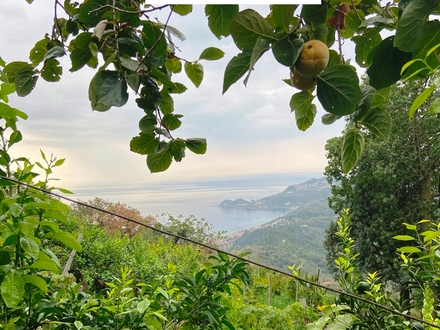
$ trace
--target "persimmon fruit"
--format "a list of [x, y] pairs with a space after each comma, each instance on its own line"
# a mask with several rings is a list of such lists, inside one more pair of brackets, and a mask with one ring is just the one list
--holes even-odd
[[344, 27], [344, 20], [345, 16], [350, 10], [350, 6], [347, 4], [341, 4], [336, 7], [335, 6], [335, 11], [333, 16], [327, 20], [327, 23], [333, 26], [333, 27], [343, 29]]
[[310, 90], [311, 89], [315, 87], [317, 83], [317, 81], [316, 77], [308, 78], [304, 77], [300, 75], [295, 67], [294, 66], [293, 73], [291, 69], [290, 74], [290, 79], [293, 86], [298, 89], [302, 91]]
[[311, 78], [315, 77], [325, 69], [329, 61], [329, 50], [325, 43], [319, 40], [310, 40], [304, 44], [299, 56], [294, 66], [297, 70], [298, 74], [306, 78]]

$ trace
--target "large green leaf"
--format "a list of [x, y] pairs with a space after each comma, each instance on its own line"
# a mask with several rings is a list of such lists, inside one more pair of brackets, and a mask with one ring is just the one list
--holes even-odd
[[392, 121], [391, 116], [388, 111], [382, 108], [370, 108], [366, 114], [359, 122], [361, 124], [368, 128], [370, 132], [371, 132], [383, 140], [388, 141], [391, 133]]
[[290, 34], [285, 36], [280, 40], [273, 45], [272, 51], [275, 58], [280, 64], [290, 67], [295, 63], [302, 49], [303, 43], [304, 45], [303, 39], [297, 38], [294, 34]]
[[209, 47], [205, 49], [204, 49], [200, 55], [199, 58], [200, 61], [202, 59], [207, 60], [216, 60], [220, 59], [224, 57], [224, 53], [221, 49], [214, 47]]
[[303, 5], [301, 12], [301, 15], [304, 20], [307, 24], [311, 24], [318, 25], [324, 23], [326, 19], [327, 13], [327, 5], [323, 3], [324, 4], [318, 5]]
[[172, 10], [181, 16], [185, 16], [191, 13], [193, 9], [193, 6], [191, 5], [173, 5], [172, 8]]
[[274, 39], [272, 28], [268, 22], [257, 12], [251, 9], [247, 9], [238, 13], [234, 18], [230, 26], [231, 34], [236, 44], [239, 49], [244, 50], [253, 49], [256, 43], [258, 38], [270, 39]]
[[92, 79], [89, 86], [89, 98], [93, 110], [104, 111], [108, 110], [113, 106], [120, 107], [126, 104], [128, 99], [127, 86], [125, 79], [120, 77], [117, 71], [98, 71]]
[[36, 66], [41, 63], [45, 59], [45, 55], [48, 51], [48, 46], [51, 40], [47, 37], [37, 42], [31, 50], [30, 53], [29, 58], [33, 66]]
[[69, 233], [64, 232], [54, 233], [52, 232], [48, 232], [44, 237], [49, 239], [53, 239], [58, 241], [62, 243], [66, 246], [78, 252], [81, 252], [82, 250], [81, 244], [78, 242], [76, 238]]
[[142, 155], [153, 154], [159, 143], [158, 139], [155, 137], [154, 133], [140, 133], [140, 135], [133, 138], [130, 142], [130, 149], [131, 151]]
[[146, 22], [143, 27], [142, 32], [142, 40], [145, 47], [150, 49], [154, 47], [154, 52], [157, 56], [161, 56], [165, 54], [167, 49], [167, 43], [164, 35], [162, 31], [157, 27], [150, 22]]
[[292, 21], [294, 11], [297, 7], [297, 5], [288, 4], [290, 5], [271, 5], [271, 11], [267, 19], [274, 29], [281, 28], [284, 32], [289, 33], [290, 31], [290, 25]]
[[410, 60], [411, 60], [411, 53], [405, 52], [400, 50], [393, 45], [394, 39], [394, 35], [383, 40], [375, 50], [371, 66], [368, 68], [367, 73], [370, 78], [369, 84], [378, 90], [392, 85], [400, 79], [401, 70], [404, 64]]
[[186, 144], [185, 141], [179, 138], [174, 140], [173, 140], [169, 142], [170, 149], [169, 149], [171, 154], [176, 162], [180, 162], [183, 158], [185, 155]]
[[303, 91], [292, 95], [290, 102], [290, 107], [292, 112], [295, 112], [297, 126], [300, 130], [304, 131], [308, 129], [313, 123], [317, 112], [316, 106], [312, 102], [314, 97], [310, 91]]
[[197, 154], [202, 154], [206, 153], [207, 149], [207, 143], [206, 139], [202, 138], [189, 138], [185, 140], [188, 149]]
[[350, 114], [354, 112], [361, 99], [361, 91], [359, 87], [359, 80], [357, 74], [350, 66], [342, 65], [335, 65], [327, 69], [317, 77], [317, 95], [319, 100], [326, 111], [333, 114], [341, 116]]
[[411, 119], [415, 113], [424, 103], [427, 99], [433, 92], [437, 87], [434, 85], [432, 85], [417, 96], [410, 108], [409, 111], [409, 119]]
[[167, 114], [163, 116], [162, 121], [163, 125], [169, 130], [171, 131], [176, 129], [180, 127], [181, 126], [181, 122], [180, 118], [184, 116], [183, 115], [177, 114]]
[[376, 28], [372, 29], [366, 29], [363, 35], [353, 37], [352, 39], [355, 43], [356, 62], [362, 67], [367, 67], [371, 65], [372, 59], [372, 51], [379, 45], [382, 40], [380, 33], [380, 29]]
[[79, 49], [75, 49], [70, 53], [70, 57], [72, 65], [72, 66], [69, 71], [74, 72], [79, 70], [83, 67], [91, 60], [93, 56], [90, 50], [89, 49], [85, 50]]
[[440, 21], [430, 21], [425, 24], [423, 32], [422, 32], [420, 41], [413, 53], [413, 59], [419, 58], [420, 59], [424, 59], [429, 50], [436, 46], [436, 45], [440, 44]]
[[159, 153], [148, 154], [146, 162], [148, 167], [152, 174], [153, 173], [162, 172], [168, 169], [172, 162], [173, 157], [169, 150], [167, 149]]
[[22, 67], [15, 73], [15, 77], [14, 82], [15, 80], [16, 91], [17, 95], [24, 97], [31, 93], [35, 86], [38, 78], [39, 77], [35, 75], [35, 71], [34, 69], [31, 65], [27, 65]]
[[405, 52], [412, 52], [417, 48], [421, 37], [424, 26], [426, 23], [427, 19], [432, 12], [438, 5], [438, 1], [434, 0], [412, 0], [405, 8], [397, 24], [394, 42], [394, 46]]
[[40, 74], [43, 79], [49, 82], [56, 82], [60, 80], [61, 78], [63, 68], [60, 65], [59, 61], [54, 58], [50, 58], [46, 60], [45, 61], [44, 66]]
[[0, 291], [1, 289], [1, 295], [5, 303], [8, 308], [14, 308], [22, 301], [24, 292], [24, 281], [21, 275], [15, 272], [9, 271], [6, 275], [3, 280], [1, 284]]
[[269, 42], [266, 40], [262, 38], [258, 38], [252, 51], [251, 58], [250, 60], [248, 73], [245, 79], [244, 80], [244, 85], [246, 86], [251, 74], [254, 69], [254, 67], [259, 58], [270, 48], [269, 46]]
[[357, 163], [362, 156], [365, 144], [364, 135], [362, 132], [355, 128], [346, 131], [343, 137], [343, 141], [341, 151], [341, 155], [342, 169], [344, 174], [347, 174]]
[[230, 25], [234, 17], [239, 11], [239, 5], [205, 5], [205, 14], [208, 18], [208, 25], [211, 31], [219, 40], [222, 36], [226, 37], [230, 35]]
[[195, 63], [185, 62], [184, 66], [185, 72], [193, 84], [198, 88], [203, 80], [204, 72], [203, 66], [199, 63]]
[[44, 293], [46, 293], [48, 290], [46, 282], [43, 278], [37, 275], [23, 275], [23, 279], [24, 281], [33, 285], [39, 289]]
[[104, 12], [109, 11], [109, 8], [105, 7], [107, 0], [89, 0], [82, 3], [79, 8], [79, 21], [84, 24], [86, 24], [90, 26], [94, 26], [100, 22], [102, 18], [101, 18]]
[[169, 94], [165, 92], [161, 92], [161, 96], [159, 100], [159, 105], [160, 109], [163, 114], [169, 114], [173, 112], [174, 110], [174, 101], [170, 94]]
[[30, 257], [34, 259], [38, 259], [40, 248], [39, 250], [39, 245], [33, 240], [29, 238], [25, 237], [20, 237], [20, 246], [24, 251], [27, 255], [27, 257]]
[[237, 81], [248, 71], [252, 54], [252, 50], [248, 50], [239, 54], [231, 59], [227, 66], [225, 70], [223, 85], [223, 89], [222, 94], [224, 94], [229, 88], [229, 87]]

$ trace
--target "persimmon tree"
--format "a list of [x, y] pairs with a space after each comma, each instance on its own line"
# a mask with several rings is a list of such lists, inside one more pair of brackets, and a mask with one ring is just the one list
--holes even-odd
[[[205, 11], [208, 27], [217, 38], [232, 36], [239, 53], [231, 59], [225, 69], [223, 80], [223, 95], [235, 83], [243, 78], [245, 86], [262, 55], [272, 54], [279, 64], [286, 67], [286, 78], [299, 58], [304, 43], [310, 40], [321, 40], [331, 49], [328, 64], [324, 71], [316, 76], [317, 84], [309, 90], [293, 91], [291, 99], [286, 101], [286, 108], [294, 112], [299, 130], [306, 130], [314, 123], [318, 102], [327, 113], [322, 117], [323, 124], [331, 124], [341, 118], [346, 118], [356, 124], [345, 132], [342, 148], [342, 166], [345, 174], [357, 163], [364, 149], [364, 135], [366, 130], [385, 140], [390, 136], [392, 117], [384, 108], [392, 85], [400, 80], [429, 79], [423, 92], [414, 100], [409, 112], [410, 118], [440, 84], [438, 73], [440, 65], [440, 22], [436, 19], [440, 13], [439, 0], [405, 0], [382, 3], [378, 0], [324, 0], [321, 5], [270, 5], [270, 14], [264, 17], [255, 10], [234, 5], [205, 5]], [[192, 5], [164, 5], [156, 8], [141, 1], [115, 0], [89, 0], [85, 1], [55, 0], [54, 23], [52, 31], [36, 43], [29, 56], [30, 62], [15, 61], [7, 64], [0, 60], [1, 79], [15, 85], [18, 96], [26, 96], [34, 89], [39, 78], [52, 82], [60, 81], [63, 70], [58, 58], [69, 55], [71, 62], [70, 71], [75, 72], [90, 67], [97, 70], [89, 85], [89, 98], [92, 110], [105, 111], [126, 105], [131, 90], [137, 105], [143, 111], [139, 123], [139, 132], [130, 142], [131, 151], [146, 156], [147, 165], [151, 172], [165, 171], [173, 161], [179, 162], [184, 158], [186, 149], [198, 154], [206, 153], [207, 143], [204, 138], [180, 138], [174, 133], [182, 124], [182, 115], [174, 112], [173, 95], [186, 92], [187, 87], [172, 80], [173, 76], [184, 71], [197, 88], [203, 81], [203, 61], [216, 60], [224, 57], [224, 52], [216, 47], [207, 47], [197, 59], [184, 59], [177, 56], [175, 40], [185, 38], [171, 22], [174, 15], [188, 16], [192, 10]], [[350, 60], [342, 53], [342, 43], [352, 40], [356, 58]], [[361, 88], [355, 63], [366, 71], [370, 83]], [[166, 22], [153, 20], [153, 12], [168, 11]], [[440, 112], [440, 101], [436, 100], [430, 108], [431, 112]], [[284, 83], [291, 84], [288, 78]]]

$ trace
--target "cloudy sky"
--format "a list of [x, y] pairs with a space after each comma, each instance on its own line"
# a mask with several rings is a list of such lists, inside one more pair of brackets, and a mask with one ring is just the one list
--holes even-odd
[[[211, 178], [226, 176], [291, 173], [322, 173], [326, 163], [324, 145], [327, 139], [340, 134], [344, 122], [329, 126], [322, 125], [319, 118], [325, 113], [319, 105], [315, 125], [306, 132], [299, 131], [289, 107], [290, 96], [296, 91], [281, 81], [289, 76], [289, 70], [276, 62], [269, 51], [258, 62], [246, 88], [241, 81], [232, 86], [225, 95], [221, 94], [224, 69], [229, 61], [238, 51], [231, 38], [217, 40], [208, 29], [202, 5], [195, 5], [192, 15], [182, 18], [174, 14], [169, 23], [180, 30], [187, 38], [185, 42], [175, 41], [180, 51], [179, 57], [194, 61], [207, 46], [221, 47], [226, 56], [220, 61], [202, 62], [205, 70], [204, 80], [198, 90], [182, 73], [172, 78], [187, 85], [188, 91], [175, 98], [175, 112], [183, 114], [183, 124], [175, 133], [182, 138], [203, 137], [208, 140], [208, 152], [204, 155], [195, 155], [188, 151], [186, 156], [181, 163], [173, 163], [165, 173], [151, 174], [146, 166], [145, 157], [129, 152], [129, 140], [138, 134], [138, 122], [143, 112], [135, 105], [132, 96], [128, 104], [121, 108], [113, 108], [106, 113], [93, 112], [90, 107], [87, 94], [89, 82], [95, 71], [86, 68], [76, 73], [69, 73], [70, 63], [67, 57], [62, 60], [64, 71], [61, 81], [57, 83], [48, 83], [40, 79], [35, 90], [26, 98], [10, 97], [10, 105], [29, 113], [29, 119], [18, 124], [25, 138], [11, 153], [15, 156], [30, 156], [33, 161], [39, 160], [39, 150], [67, 160], [55, 174], [63, 180], [61, 186], [72, 189], [76, 187], [129, 184], [133, 182], [158, 182], [174, 180]], [[0, 56], [7, 62], [19, 60], [28, 61], [29, 50], [52, 29], [53, 1], [36, 1], [30, 6], [23, 0], [2, 0], [0, 5]], [[254, 6], [264, 15], [268, 12], [268, 5]]]

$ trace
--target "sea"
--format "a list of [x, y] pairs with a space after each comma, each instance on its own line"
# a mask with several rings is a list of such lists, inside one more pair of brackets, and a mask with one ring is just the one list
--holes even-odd
[[232, 233], [253, 227], [275, 219], [283, 214], [282, 212], [259, 210], [243, 210], [224, 208], [218, 205], [225, 199], [234, 200], [240, 198], [248, 200], [256, 200], [274, 194], [282, 192], [290, 185], [301, 183], [313, 178], [322, 178], [322, 173], [310, 174], [288, 174], [258, 175], [234, 177], [228, 177], [156, 183], [138, 182], [132, 185], [122, 186], [90, 187], [81, 187], [74, 189], [74, 195], [69, 195], [73, 200], [87, 201], [97, 197], [114, 202], [120, 202], [137, 209], [145, 216], [150, 215], [155, 217], [160, 221], [164, 221], [168, 218], [167, 214], [177, 217], [181, 215], [184, 217], [193, 216], [199, 219], [204, 219], [213, 226], [214, 231], [225, 231]]

